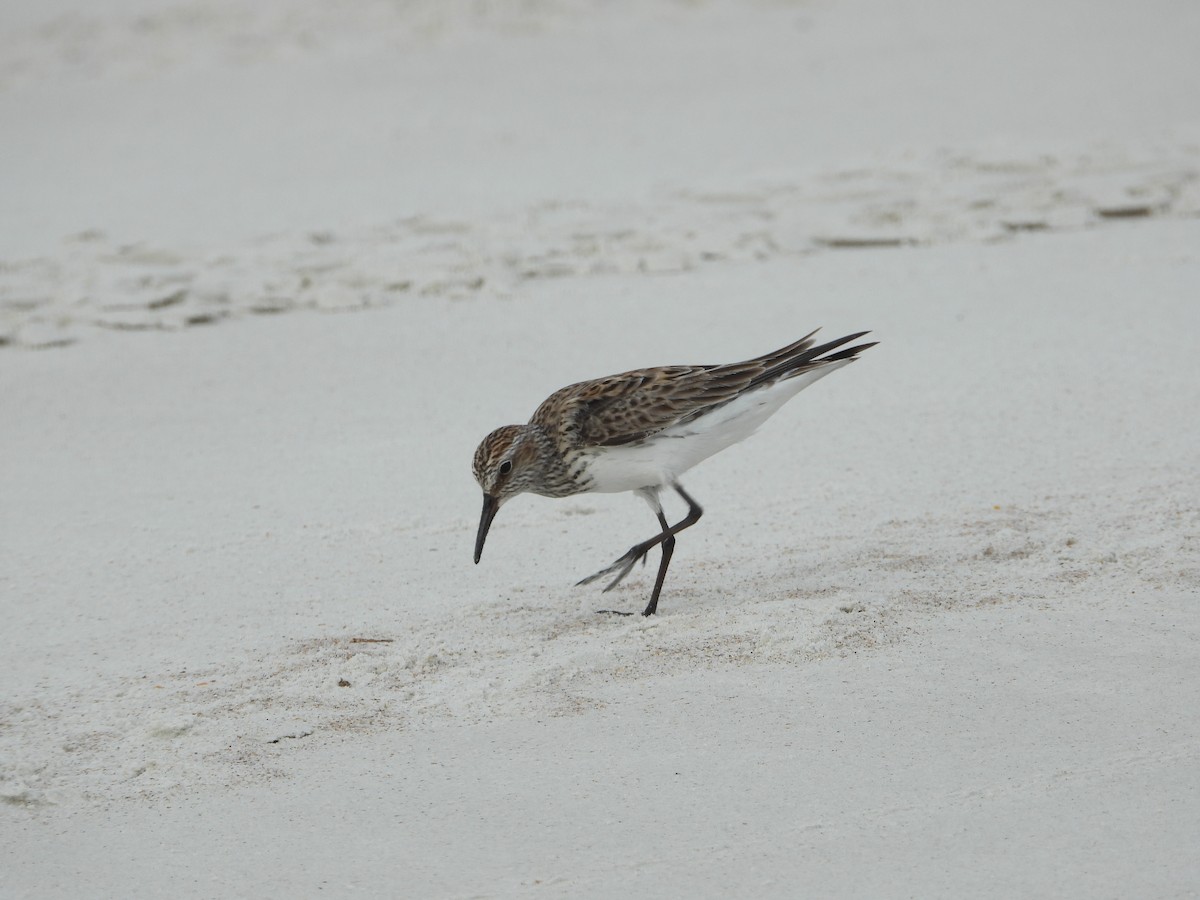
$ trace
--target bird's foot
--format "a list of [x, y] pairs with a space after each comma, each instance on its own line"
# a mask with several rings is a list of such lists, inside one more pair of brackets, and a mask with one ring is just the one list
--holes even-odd
[[579, 581], [576, 585], [585, 585], [617, 573], [612, 580], [602, 591], [607, 592], [619, 584], [630, 572], [639, 559], [644, 563], [650, 547], [639, 545], [632, 548], [625, 554], [609, 566]]
[[598, 614], [608, 614], [627, 617], [633, 615], [631, 612], [621, 611], [613, 609], [603, 609], [595, 611]]

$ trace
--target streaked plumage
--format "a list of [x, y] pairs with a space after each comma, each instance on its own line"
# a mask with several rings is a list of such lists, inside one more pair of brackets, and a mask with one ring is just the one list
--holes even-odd
[[[536, 410], [527, 425], [508, 425], [490, 433], [476, 450], [472, 469], [485, 494], [474, 560], [478, 564], [490, 524], [500, 506], [511, 497], [527, 491], [554, 498], [585, 492], [637, 491], [652, 507], [663, 531], [636, 546], [610, 566], [579, 583], [617, 574], [604, 590], [612, 589], [658, 543], [664, 547], [656, 584], [644, 615], [654, 615], [677, 533], [697, 521], [703, 511], [678, 483], [679, 476], [697, 463], [747, 437], [799, 390], [852, 361], [874, 342], [837, 350], [867, 333], [861, 332], [814, 347], [814, 333], [777, 351], [747, 361], [725, 365], [671, 366], [641, 369], [570, 385], [553, 393]], [[662, 487], [670, 486], [689, 504], [688, 516], [672, 527], [666, 522], [658, 496]]]

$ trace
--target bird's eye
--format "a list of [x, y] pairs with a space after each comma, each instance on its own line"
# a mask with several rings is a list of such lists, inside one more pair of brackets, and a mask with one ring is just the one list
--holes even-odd
[[506, 460], [502, 462], [498, 470], [500, 475], [506, 475], [510, 473], [512, 469], [512, 464], [511, 460]]

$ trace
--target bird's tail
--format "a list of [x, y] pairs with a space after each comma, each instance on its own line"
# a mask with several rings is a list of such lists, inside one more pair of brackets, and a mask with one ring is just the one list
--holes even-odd
[[814, 331], [800, 341], [760, 358], [766, 365], [764, 371], [753, 380], [752, 384], [757, 385], [794, 377], [832, 363], [843, 363], [855, 360], [861, 352], [874, 346], [879, 342], [867, 342], [839, 350], [837, 349], [868, 334], [868, 330], [853, 334], [813, 347]]

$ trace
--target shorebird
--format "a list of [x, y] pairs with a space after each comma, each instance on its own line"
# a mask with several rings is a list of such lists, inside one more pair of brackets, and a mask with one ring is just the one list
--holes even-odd
[[[661, 561], [650, 600], [642, 615], [654, 616], [678, 533], [697, 523], [704, 510], [681, 486], [678, 477], [698, 463], [749, 436], [797, 392], [851, 361], [876, 341], [839, 349], [869, 332], [859, 332], [815, 347], [814, 332], [776, 351], [743, 362], [721, 365], [670, 366], [641, 369], [570, 385], [548, 396], [525, 425], [507, 425], [492, 432], [479, 444], [473, 459], [473, 474], [483, 490], [483, 505], [473, 556], [478, 565], [488, 531], [501, 505], [524, 491], [558, 499], [586, 492], [635, 492], [645, 499], [657, 517], [661, 532], [636, 545], [609, 566], [577, 583], [586, 584], [613, 575], [604, 592], [618, 585], [655, 545], [661, 545]], [[669, 486], [689, 507], [685, 517], [672, 526], [667, 522], [659, 496]]]

